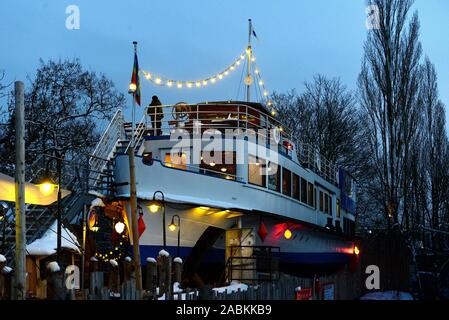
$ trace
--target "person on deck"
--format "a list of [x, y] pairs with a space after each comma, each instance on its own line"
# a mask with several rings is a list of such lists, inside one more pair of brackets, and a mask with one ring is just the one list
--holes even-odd
[[162, 104], [158, 98], [157, 96], [153, 96], [152, 99], [151, 103], [149, 104], [148, 113], [150, 115], [153, 129], [153, 135], [162, 135], [161, 125], [163, 117], [164, 117], [163, 112]]

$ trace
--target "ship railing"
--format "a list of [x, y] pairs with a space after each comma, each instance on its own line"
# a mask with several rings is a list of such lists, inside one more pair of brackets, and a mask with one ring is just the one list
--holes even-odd
[[[229, 246], [231, 254], [227, 261], [226, 270], [227, 268], [227, 281], [231, 282], [233, 280], [250, 282], [273, 281], [279, 280], [280, 276], [279, 272], [280, 252], [280, 247], [266, 246]], [[242, 252], [242, 249], [250, 249], [253, 253], [248, 256], [238, 255], [238, 252]]]
[[270, 115], [248, 105], [227, 103], [219, 104], [185, 104], [181, 103], [174, 105], [163, 105], [158, 107], [159, 111], [149, 107], [145, 108], [143, 117], [138, 124], [134, 140], [128, 144], [127, 149], [131, 145], [140, 146], [145, 136], [166, 136], [178, 133], [187, 133], [192, 134], [201, 128], [201, 134], [208, 129], [208, 133], [226, 134], [228, 129], [235, 133], [240, 130], [247, 134], [249, 130], [254, 130], [256, 142], [269, 147], [273, 137], [273, 132], [278, 132], [279, 145], [278, 152], [289, 155], [293, 151], [284, 144], [284, 140], [292, 145], [301, 165], [311, 170], [329, 182], [337, 185], [338, 166], [327, 160], [318, 152], [316, 147], [301, 141], [297, 137], [292, 137], [279, 121]]
[[[123, 114], [121, 110], [117, 110], [109, 124], [100, 139], [93, 153], [89, 160], [89, 166], [91, 170], [91, 174], [95, 175], [103, 170], [107, 164], [106, 160], [110, 159], [115, 148], [120, 140], [125, 138], [124, 125], [124, 121]], [[97, 178], [92, 176], [89, 178]]]

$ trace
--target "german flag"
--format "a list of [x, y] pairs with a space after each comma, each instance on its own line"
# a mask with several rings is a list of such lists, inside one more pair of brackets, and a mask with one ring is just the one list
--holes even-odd
[[137, 54], [137, 53], [135, 50], [134, 63], [132, 75], [131, 84], [135, 85], [135, 90], [133, 94], [135, 101], [140, 107], [141, 103], [141, 92], [140, 87], [139, 70]]

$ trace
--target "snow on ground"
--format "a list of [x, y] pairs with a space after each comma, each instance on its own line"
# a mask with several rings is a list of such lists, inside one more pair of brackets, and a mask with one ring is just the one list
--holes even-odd
[[99, 261], [98, 260], [95, 256], [92, 256], [90, 259], [90, 261], [95, 262]]
[[5, 256], [4, 256], [0, 254], [0, 263], [2, 263], [6, 262], [6, 260]]
[[239, 288], [241, 292], [242, 291], [246, 291], [248, 289], [248, 285], [241, 283], [240, 283], [236, 281], [232, 281], [230, 285], [223, 287], [214, 288], [211, 290], [217, 291], [215, 292], [221, 293], [225, 292], [228, 294], [233, 292], [237, 292]]
[[387, 291], [383, 292], [381, 291], [376, 291], [378, 292], [374, 292], [366, 294], [359, 299], [364, 300], [414, 300], [411, 294], [406, 292], [392, 291]]
[[[56, 253], [57, 243], [57, 220], [52, 225], [41, 238], [36, 240], [30, 244], [26, 246], [27, 254], [35, 256], [48, 256]], [[73, 250], [80, 254], [79, 246], [80, 247], [76, 236], [63, 226], [62, 227], [62, 232], [61, 247]]]
[[128, 256], [125, 258], [125, 261], [130, 262], [133, 260]]
[[56, 261], [51, 261], [53, 262], [48, 263], [47, 268], [48, 269], [52, 272], [54, 273], [55, 272], [59, 272], [61, 270], [60, 267]]
[[151, 257], [147, 257], [146, 261], [149, 263], [156, 263], [156, 259], [155, 259]]
[[178, 282], [174, 282], [173, 287], [173, 292], [176, 293], [181, 292], [183, 291], [181, 287], [180, 289], [180, 283]]

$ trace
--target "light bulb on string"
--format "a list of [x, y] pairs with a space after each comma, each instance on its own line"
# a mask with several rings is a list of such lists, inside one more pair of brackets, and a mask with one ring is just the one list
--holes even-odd
[[159, 85], [159, 83], [160, 85], [162, 81], [161, 78], [159, 78], [159, 77], [155, 79], [155, 83]]
[[167, 81], [167, 83], [166, 83], [168, 87], [172, 87], [173, 83], [172, 81]]

